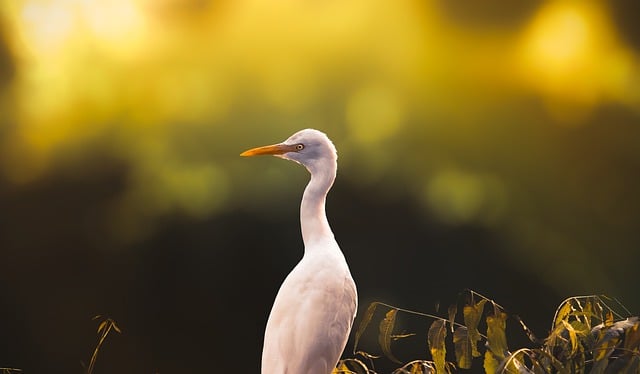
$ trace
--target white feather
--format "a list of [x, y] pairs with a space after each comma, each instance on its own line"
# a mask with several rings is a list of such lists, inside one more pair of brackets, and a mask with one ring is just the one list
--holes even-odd
[[300, 212], [301, 227], [305, 249], [303, 257], [282, 283], [271, 310], [265, 330], [261, 369], [262, 374], [330, 374], [335, 367], [346, 345], [357, 310], [357, 290], [345, 258], [336, 241], [328, 223], [325, 212], [326, 196], [335, 179], [337, 167], [337, 154], [333, 144], [324, 133], [311, 129], [305, 129], [293, 135], [282, 144], [286, 146], [303, 144], [303, 149], [278, 155], [304, 165], [311, 174], [311, 179], [304, 192]]

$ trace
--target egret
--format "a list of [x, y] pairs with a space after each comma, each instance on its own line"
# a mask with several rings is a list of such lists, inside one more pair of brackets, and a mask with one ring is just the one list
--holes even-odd
[[313, 129], [304, 129], [294, 134], [282, 143], [255, 148], [243, 152], [240, 156], [272, 155], [296, 162], [306, 167], [311, 176], [302, 198], [300, 210], [301, 231], [304, 244], [304, 255], [284, 280], [276, 296], [266, 325], [262, 355], [261, 374], [329, 374], [335, 368], [346, 345], [357, 310], [357, 289], [344, 256], [334, 237], [325, 213], [326, 197], [335, 180], [337, 169], [337, 154], [335, 146], [323, 132]]

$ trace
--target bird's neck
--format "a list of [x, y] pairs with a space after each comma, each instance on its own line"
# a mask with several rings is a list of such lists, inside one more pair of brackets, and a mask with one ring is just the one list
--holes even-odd
[[335, 179], [336, 173], [335, 169], [322, 172], [315, 171], [311, 171], [311, 178], [304, 192], [301, 205], [300, 215], [302, 234], [303, 240], [305, 244], [305, 250], [309, 250], [316, 242], [328, 239], [333, 241], [333, 235], [326, 216], [325, 208], [326, 196]]

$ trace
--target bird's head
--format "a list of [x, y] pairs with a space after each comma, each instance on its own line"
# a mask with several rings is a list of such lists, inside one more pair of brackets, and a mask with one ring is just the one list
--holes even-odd
[[335, 167], [337, 159], [337, 154], [336, 149], [332, 142], [323, 132], [313, 129], [305, 129], [297, 132], [281, 143], [249, 149], [240, 155], [245, 156], [271, 155], [296, 162], [306, 167], [312, 173], [317, 170], [328, 167]]

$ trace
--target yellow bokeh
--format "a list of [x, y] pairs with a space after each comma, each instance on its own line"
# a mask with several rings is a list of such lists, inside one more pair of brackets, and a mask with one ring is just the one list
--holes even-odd
[[347, 103], [346, 115], [347, 115], [346, 121], [350, 134], [356, 142], [363, 143], [375, 143], [387, 139], [399, 131], [403, 123], [405, 114], [402, 102], [392, 88], [381, 85], [373, 85], [361, 88], [352, 94]]
[[[437, 3], [414, 0], [325, 2], [246, 0], [202, 3], [176, 0], [23, 0], [1, 4], [15, 73], [8, 88], [12, 123], [3, 134], [0, 173], [17, 186], [35, 181], [68, 160], [82, 159], [106, 150], [127, 165], [130, 175], [116, 215], [141, 218], [179, 211], [199, 218], [222, 210], [239, 199], [232, 176], [237, 171], [229, 159], [244, 147], [259, 144], [267, 134], [285, 137], [295, 128], [314, 126], [323, 128], [340, 143], [341, 167], [356, 184], [371, 185], [403, 175], [416, 186], [414, 192], [446, 222], [495, 222], [505, 210], [507, 188], [499, 178], [463, 168], [449, 168], [444, 153], [454, 152], [461, 157], [490, 151], [500, 141], [510, 142], [518, 133], [518, 127], [539, 109], [531, 103], [542, 103], [543, 111], [536, 119], [562, 125], [586, 124], [598, 108], [611, 103], [640, 112], [640, 65], [638, 54], [621, 36], [607, 3], [596, 1], [545, 1], [509, 26], [467, 22]], [[413, 140], [430, 143], [414, 145]]]
[[604, 3], [595, 1], [548, 1], [537, 13], [528, 24], [522, 36], [520, 51], [521, 70], [520, 75], [525, 83], [541, 94], [546, 103], [549, 113], [560, 123], [570, 124], [583, 122], [596, 105], [610, 101], [631, 103], [635, 91], [630, 82], [638, 82], [638, 71], [637, 57], [621, 42], [609, 17], [609, 10]]

